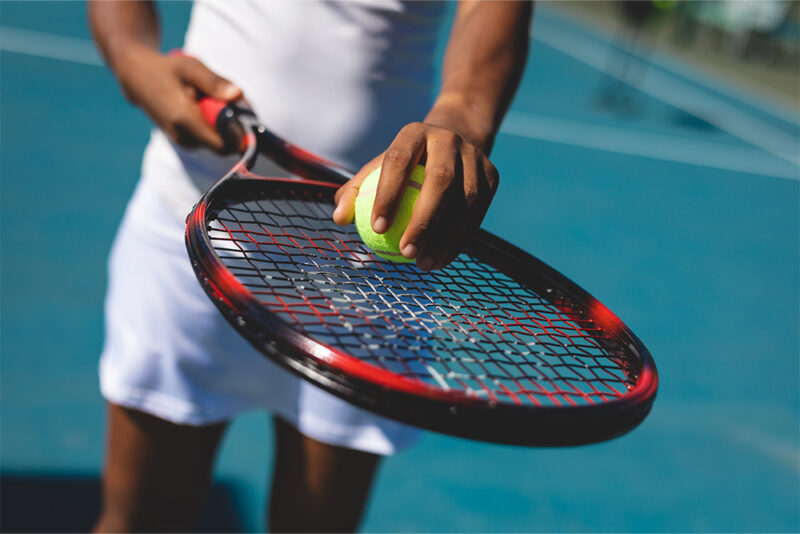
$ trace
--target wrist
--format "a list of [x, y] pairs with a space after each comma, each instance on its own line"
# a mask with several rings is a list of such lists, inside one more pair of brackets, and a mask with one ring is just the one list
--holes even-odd
[[139, 99], [142, 83], [151, 81], [153, 64], [163, 57], [159, 51], [137, 42], [131, 42], [127, 45], [119, 48], [112, 57], [107, 58], [110, 68], [114, 74], [125, 98], [135, 105], [140, 105]]
[[141, 62], [150, 60], [160, 55], [158, 49], [132, 38], [120, 36], [114, 39], [110, 39], [103, 48], [104, 54], [109, 67], [119, 80], [125, 77], [126, 72], [136, 68], [141, 65]]
[[486, 154], [490, 153], [496, 133], [496, 128], [493, 124], [492, 113], [483, 106], [470, 100], [462, 95], [444, 94], [438, 97], [430, 111], [425, 118], [424, 123], [435, 126], [446, 128], [455, 131]]

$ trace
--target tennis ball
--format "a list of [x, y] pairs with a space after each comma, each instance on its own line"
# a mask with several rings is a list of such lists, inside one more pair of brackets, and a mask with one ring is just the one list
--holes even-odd
[[381, 170], [380, 166], [375, 170], [362, 182], [355, 203], [355, 219], [356, 227], [364, 243], [374, 251], [380, 257], [391, 261], [407, 263], [416, 260], [405, 258], [401, 253], [399, 247], [400, 240], [410, 220], [412, 211], [424, 179], [424, 166], [418, 164], [413, 170], [402, 198], [399, 203], [393, 223], [389, 230], [383, 234], [376, 234], [371, 227], [371, 216]]

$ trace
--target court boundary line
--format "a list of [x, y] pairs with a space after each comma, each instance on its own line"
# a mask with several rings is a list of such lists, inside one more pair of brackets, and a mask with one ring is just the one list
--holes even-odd
[[61, 60], [93, 66], [104, 66], [103, 62], [91, 41], [81, 38], [61, 35], [2, 25], [0, 29], [0, 51], [17, 53], [57, 60]]
[[499, 133], [520, 137], [633, 156], [764, 176], [772, 178], [800, 181], [800, 172], [789, 163], [777, 159], [760, 149], [694, 139], [684, 139], [680, 137], [635, 130], [518, 111], [509, 111]]
[[[652, 66], [726, 97], [732, 99], [794, 127], [800, 127], [800, 109], [796, 110], [781, 102], [771, 102], [753, 91], [733, 85], [714, 76], [705, 73], [697, 67], [658, 49], [652, 55], [644, 56], [638, 51], [631, 52], [639, 59], [646, 61]], [[608, 31], [593, 27], [580, 18], [570, 16], [546, 7], [537, 12], [538, 18], [534, 24], [538, 27], [540, 23], [571, 26], [581, 33], [598, 41], [604, 46], [622, 52], [619, 45]]]
[[[718, 97], [690, 86], [688, 82], [681, 81], [675, 76], [649, 69], [639, 87], [632, 87], [676, 108], [696, 116], [752, 145], [761, 149], [800, 168], [800, 149], [797, 138], [723, 101]], [[598, 71], [626, 83], [628, 82], [605, 70], [609, 53], [621, 53], [608, 43], [595, 39], [601, 47], [593, 44], [591, 37], [571, 30], [557, 27], [557, 22], [546, 19], [538, 22], [536, 31], [531, 34], [531, 38], [584, 64]], [[652, 62], [639, 56], [642, 61]]]

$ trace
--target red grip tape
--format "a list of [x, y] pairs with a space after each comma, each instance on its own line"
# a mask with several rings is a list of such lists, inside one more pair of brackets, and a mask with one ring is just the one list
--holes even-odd
[[208, 97], [202, 97], [199, 101], [199, 105], [204, 119], [211, 127], [216, 128], [217, 123], [217, 119], [222, 110], [228, 105], [228, 102]]

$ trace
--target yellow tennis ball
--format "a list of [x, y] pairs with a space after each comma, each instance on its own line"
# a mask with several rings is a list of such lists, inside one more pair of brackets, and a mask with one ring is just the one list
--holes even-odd
[[380, 167], [373, 171], [364, 181], [361, 185], [355, 203], [355, 219], [356, 227], [364, 243], [369, 247], [379, 256], [385, 259], [396, 262], [412, 262], [416, 260], [405, 258], [401, 253], [399, 247], [400, 240], [410, 220], [413, 208], [424, 180], [424, 166], [418, 164], [412, 172], [391, 227], [385, 234], [376, 234], [371, 227], [371, 216], [381, 170]]

